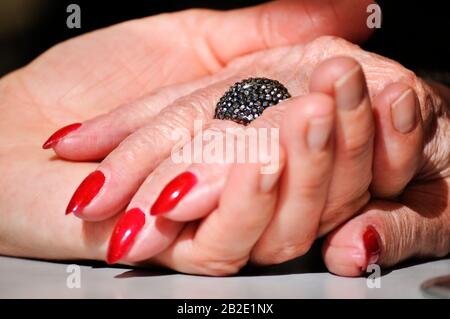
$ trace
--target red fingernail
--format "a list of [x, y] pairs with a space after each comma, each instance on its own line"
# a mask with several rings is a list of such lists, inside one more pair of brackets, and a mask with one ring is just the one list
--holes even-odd
[[151, 208], [150, 213], [152, 215], [158, 215], [166, 213], [173, 209], [178, 203], [191, 189], [197, 182], [196, 176], [190, 172], [184, 172], [176, 177], [170, 182], [164, 188], [155, 202]]
[[66, 215], [72, 213], [78, 212], [88, 205], [92, 200], [98, 193], [102, 187], [105, 181], [105, 175], [100, 171], [95, 171], [86, 177], [77, 189], [71, 199], [67, 207], [66, 211]]
[[62, 139], [67, 135], [72, 132], [78, 129], [82, 124], [80, 123], [76, 123], [69, 125], [62, 128], [57, 131], [50, 136], [47, 141], [43, 144], [42, 148], [44, 149], [48, 149], [53, 147], [54, 146]]
[[378, 233], [374, 227], [369, 225], [363, 235], [363, 239], [364, 245], [366, 252], [367, 265], [373, 264], [377, 262], [380, 254], [380, 238]]
[[143, 212], [138, 208], [134, 208], [125, 213], [119, 220], [116, 225], [110, 240], [107, 256], [106, 260], [108, 264], [113, 264], [120, 260], [129, 250], [134, 241], [136, 236], [141, 230], [145, 223], [145, 216]]

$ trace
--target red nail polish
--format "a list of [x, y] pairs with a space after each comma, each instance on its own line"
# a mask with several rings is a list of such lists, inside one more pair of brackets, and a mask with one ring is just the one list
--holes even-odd
[[67, 135], [72, 132], [78, 129], [82, 124], [80, 123], [76, 123], [69, 125], [62, 128], [57, 131], [50, 136], [47, 141], [43, 144], [42, 148], [44, 149], [48, 149], [53, 147], [54, 146], [62, 139]]
[[134, 241], [136, 236], [141, 230], [145, 223], [145, 216], [143, 212], [138, 208], [134, 208], [126, 212], [119, 220], [116, 225], [110, 240], [107, 256], [106, 260], [108, 264], [113, 264], [120, 260], [129, 250]]
[[176, 177], [170, 182], [164, 188], [155, 202], [151, 208], [150, 213], [152, 215], [158, 215], [163, 214], [168, 212], [175, 207], [178, 203], [191, 189], [197, 182], [196, 176], [190, 172], [184, 172]]
[[95, 171], [86, 177], [77, 189], [71, 199], [67, 207], [66, 211], [66, 215], [72, 213], [78, 212], [88, 205], [92, 200], [98, 193], [102, 187], [105, 181], [105, 175], [100, 171]]
[[363, 235], [363, 239], [364, 245], [366, 252], [367, 265], [376, 263], [378, 260], [380, 253], [380, 238], [378, 233], [376, 230], [373, 226], [368, 226], [366, 230]]

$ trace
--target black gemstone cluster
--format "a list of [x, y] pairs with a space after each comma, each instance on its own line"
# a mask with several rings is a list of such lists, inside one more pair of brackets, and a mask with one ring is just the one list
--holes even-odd
[[230, 120], [244, 125], [248, 124], [261, 115], [266, 108], [276, 105], [281, 101], [291, 97], [287, 89], [278, 81], [265, 78], [250, 78], [234, 84], [221, 98], [217, 104], [215, 112], [215, 119], [221, 119]]

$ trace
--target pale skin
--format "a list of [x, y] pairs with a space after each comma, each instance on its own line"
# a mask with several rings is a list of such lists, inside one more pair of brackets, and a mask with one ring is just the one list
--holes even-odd
[[[228, 26], [229, 16], [196, 11], [145, 19], [91, 34], [53, 49], [27, 67], [6, 77], [0, 83], [2, 116], [2, 177], [0, 254], [52, 259], [105, 259], [108, 239], [124, 207], [140, 206], [146, 212], [165, 184], [178, 173], [186, 169], [195, 171], [204, 179], [195, 190], [199, 195], [214, 171], [202, 165], [192, 167], [163, 164], [171, 145], [164, 143], [164, 129], [179, 125], [189, 125], [196, 116], [208, 118], [216, 100], [231, 83], [245, 75], [265, 71], [269, 77], [275, 75], [297, 96], [255, 121], [254, 126], [280, 126], [285, 157], [283, 169], [270, 191], [260, 192], [258, 165], [221, 167], [216, 192], [202, 199], [210, 204], [193, 212], [194, 192], [184, 199], [177, 208], [155, 224], [149, 221], [122, 262], [133, 263], [144, 261], [155, 262], [182, 272], [215, 275], [233, 274], [249, 261], [259, 264], [278, 263], [304, 254], [317, 236], [328, 235], [324, 248], [324, 259], [330, 271], [341, 275], [358, 276], [367, 262], [360, 236], [369, 224], [375, 226], [381, 238], [380, 265], [390, 266], [412, 256], [442, 256], [449, 252], [448, 169], [448, 108], [443, 97], [398, 64], [367, 53], [343, 40], [335, 38], [321, 38], [306, 45], [263, 51], [272, 47], [308, 42], [313, 37], [330, 32], [329, 18], [325, 26], [310, 25], [308, 36], [292, 32], [293, 19], [276, 19], [276, 13], [285, 7], [272, 4], [266, 11], [271, 15], [272, 30], [292, 30], [267, 35], [260, 41], [244, 39], [220, 49], [220, 41], [208, 37], [209, 50], [193, 53], [193, 48], [206, 46], [188, 41], [167, 44], [168, 51], [161, 52], [168, 37], [143, 40], [146, 28], [164, 28], [176, 21], [189, 26], [189, 21], [203, 21], [231, 28], [237, 23], [252, 24], [261, 11], [248, 10], [232, 16], [243, 19]], [[105, 157], [99, 167], [117, 180], [105, 185], [104, 196], [96, 199], [77, 216], [92, 222], [63, 214], [67, 201], [83, 178], [99, 166], [88, 161]], [[320, 152], [307, 152], [305, 145], [295, 143], [307, 139], [306, 124], [315, 116], [333, 118], [332, 137]], [[394, 128], [391, 116], [392, 104], [405, 93], [420, 114], [413, 129], [404, 134]], [[114, 109], [111, 113], [83, 123], [83, 128], [55, 145], [56, 157], [38, 148], [51, 130], [68, 123], [81, 121]], [[343, 95], [355, 95], [355, 90], [368, 91], [353, 111], [342, 112], [338, 107]], [[368, 31], [356, 32], [341, 26], [331, 32], [355, 41], [365, 38]], [[376, 196], [385, 198], [402, 194], [399, 201], [369, 201], [369, 191]], [[304, 14], [304, 7], [293, 1], [287, 11], [291, 15]], [[206, 216], [199, 227], [191, 223], [180, 232], [183, 222]], [[343, 86], [341, 79], [353, 75], [352, 87]], [[236, 198], [236, 194], [246, 194], [249, 202]], [[141, 184], [149, 175], [157, 177], [150, 182]], [[318, 59], [326, 46], [329, 55]], [[292, 150], [304, 148], [301, 157]], [[272, 66], [282, 56], [284, 63]], [[116, 48], [117, 40], [122, 44], [123, 50]], [[156, 140], [161, 141], [158, 145], [145, 142]], [[337, 96], [336, 86], [344, 89]], [[314, 6], [318, 16], [324, 13]], [[142, 92], [156, 92], [142, 97]], [[257, 51], [256, 55], [239, 57]], [[153, 62], [164, 57], [164, 63]], [[243, 175], [248, 183], [240, 183]]]

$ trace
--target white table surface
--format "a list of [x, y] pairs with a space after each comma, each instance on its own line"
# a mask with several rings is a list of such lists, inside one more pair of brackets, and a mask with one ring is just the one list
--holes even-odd
[[[421, 283], [432, 277], [450, 274], [450, 258], [407, 264], [382, 274], [380, 288], [368, 288], [367, 278], [343, 278], [328, 273], [316, 253], [282, 265], [261, 269], [248, 269], [238, 276], [218, 278], [185, 275], [162, 270], [134, 270], [130, 268], [109, 267], [101, 263], [52, 262], [29, 260], [5, 257], [0, 257], [0, 298], [181, 298], [185, 299], [196, 298], [424, 298], [429, 297], [420, 290]], [[67, 279], [69, 275], [66, 268], [71, 264], [80, 264], [80, 288], [67, 288]]]

